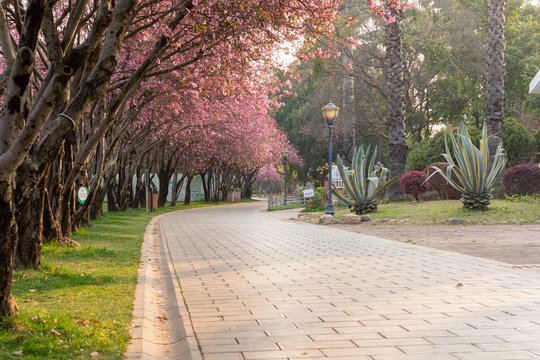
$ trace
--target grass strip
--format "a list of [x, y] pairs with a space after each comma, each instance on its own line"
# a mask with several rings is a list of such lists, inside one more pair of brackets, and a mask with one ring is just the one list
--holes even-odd
[[38, 270], [27, 269], [15, 272], [12, 292], [19, 306], [20, 314], [0, 321], [0, 359], [122, 359], [128, 342], [133, 300], [145, 227], [153, 216], [172, 211], [225, 204], [221, 203], [197, 203], [161, 208], [148, 215], [144, 209], [132, 209], [125, 212], [106, 212], [101, 220], [95, 221], [73, 234], [73, 239], [83, 246], [76, 248], [60, 247], [54, 243], [44, 244], [42, 252], [42, 265]]
[[[439, 200], [435, 201], [415, 202], [393, 202], [385, 204], [379, 204], [377, 212], [367, 214], [373, 219], [384, 219], [407, 220], [407, 224], [416, 225], [434, 225], [447, 224], [443, 221], [449, 218], [459, 218], [465, 220], [465, 224], [500, 224], [506, 221], [511, 222], [515, 220], [520, 223], [534, 223], [540, 219], [540, 202], [521, 202], [505, 200], [493, 200], [486, 211], [472, 210], [464, 208], [459, 200]], [[349, 209], [336, 210], [335, 217], [339, 218], [345, 214], [351, 213]], [[324, 212], [309, 213], [310, 217], [320, 217]]]

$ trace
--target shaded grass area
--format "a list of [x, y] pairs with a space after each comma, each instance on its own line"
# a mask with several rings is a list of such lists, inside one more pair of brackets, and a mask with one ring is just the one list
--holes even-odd
[[[505, 200], [493, 200], [487, 211], [483, 211], [471, 210], [464, 208], [459, 200], [441, 200], [437, 201], [417, 202], [400, 202], [383, 204], [379, 204], [377, 212], [368, 214], [373, 219], [386, 219], [407, 220], [408, 224], [426, 225], [435, 224], [444, 224], [444, 220], [450, 218], [457, 218], [464, 219], [466, 224], [496, 224], [506, 221], [511, 221], [515, 220], [524, 223], [535, 223], [536, 220], [540, 220], [540, 202], [536, 201], [532, 202], [521, 202]], [[345, 214], [350, 213], [349, 208], [336, 211], [335, 215], [338, 219]], [[315, 217], [322, 216], [322, 212], [310, 214], [310, 216]]]
[[267, 211], [275, 211], [291, 209], [298, 208], [303, 208], [304, 206], [304, 205], [299, 203], [293, 202], [290, 203], [289, 202], [287, 206], [283, 205], [275, 206], [271, 208], [267, 209]]
[[0, 321], [0, 359], [92, 359], [91, 353], [97, 352], [102, 359], [122, 359], [129, 337], [129, 326], [131, 319], [132, 305], [139, 264], [141, 246], [146, 225], [153, 216], [172, 211], [224, 204], [218, 203], [197, 203], [161, 208], [148, 215], [144, 209], [135, 209], [124, 212], [105, 213], [103, 219], [97, 221], [73, 234], [73, 239], [83, 246], [76, 248], [67, 248], [52, 244], [45, 244], [43, 248], [42, 266], [36, 270], [22, 270], [15, 273], [12, 292], [21, 310], [18, 316]]

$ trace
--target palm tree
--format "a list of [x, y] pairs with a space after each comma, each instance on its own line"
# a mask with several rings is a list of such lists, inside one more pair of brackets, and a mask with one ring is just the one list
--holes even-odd
[[[389, 156], [389, 178], [397, 177], [400, 178], [404, 175], [408, 151], [405, 139], [405, 115], [404, 94], [402, 41], [403, 33], [402, 28], [403, 10], [391, 6], [392, 1], [386, 1], [386, 10], [396, 20], [385, 23], [386, 41], [385, 72], [386, 77], [388, 110], [386, 123], [388, 136], [389, 146], [388, 154]], [[402, 193], [400, 183], [394, 183], [388, 187], [385, 196], [386, 198], [391, 199]]]
[[487, 47], [486, 76], [484, 118], [487, 128], [489, 138], [488, 145], [490, 152], [490, 162], [491, 164], [498, 144], [498, 140], [503, 138], [504, 98], [504, 79], [506, 68], [504, 55], [506, 44], [504, 31], [506, 0], [488, 0], [487, 8], [488, 12], [487, 25], [488, 23]]
[[352, 71], [347, 68], [353, 51], [352, 45], [348, 45], [342, 56], [343, 66], [343, 82], [342, 86], [343, 96], [343, 108], [342, 112], [344, 133], [343, 138], [343, 154], [348, 164], [352, 163], [352, 157], [355, 147], [355, 124], [356, 120], [355, 101], [355, 97], [354, 93], [355, 89], [354, 78]]
[[[341, 118], [340, 122], [343, 129], [343, 155], [346, 163], [351, 165], [353, 155], [355, 148], [356, 126], [356, 113], [355, 108], [356, 104], [355, 99], [355, 81], [353, 71], [349, 67], [349, 63], [352, 61], [354, 53], [354, 48], [352, 44], [347, 44], [342, 52], [342, 58], [343, 74], [342, 89], [343, 105], [340, 114]], [[354, 14], [355, 9], [354, 8], [356, 1], [352, 0], [346, 0], [343, 5], [341, 12], [346, 19], [350, 15]]]

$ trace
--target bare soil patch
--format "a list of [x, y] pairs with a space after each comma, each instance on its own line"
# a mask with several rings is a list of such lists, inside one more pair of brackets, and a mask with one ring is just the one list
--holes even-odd
[[540, 269], [540, 225], [436, 225], [430, 226], [408, 225], [386, 225], [362, 223], [358, 225], [329, 225], [337, 228], [358, 233], [425, 246], [432, 248], [451, 251], [474, 256], [482, 257], [518, 265], [528, 264], [535, 265]]

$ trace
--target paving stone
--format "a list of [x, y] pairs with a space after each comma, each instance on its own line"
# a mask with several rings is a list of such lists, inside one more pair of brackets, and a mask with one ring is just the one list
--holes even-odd
[[505, 351], [501, 352], [494, 352], [472, 353], [454, 353], [453, 355], [462, 360], [526, 360], [533, 359], [538, 360], [540, 357], [530, 352], [526, 351]]
[[540, 359], [540, 348], [534, 346], [540, 337], [540, 273], [512, 267], [500, 262], [416, 246], [296, 221], [289, 221], [292, 212], [263, 212], [264, 204], [249, 203], [238, 205], [189, 210], [167, 215], [162, 218], [161, 231], [167, 243], [178, 283], [178, 301], [187, 334], [193, 360], [202, 359], [199, 345], [206, 360], [250, 360], [310, 358], [397, 360]]

